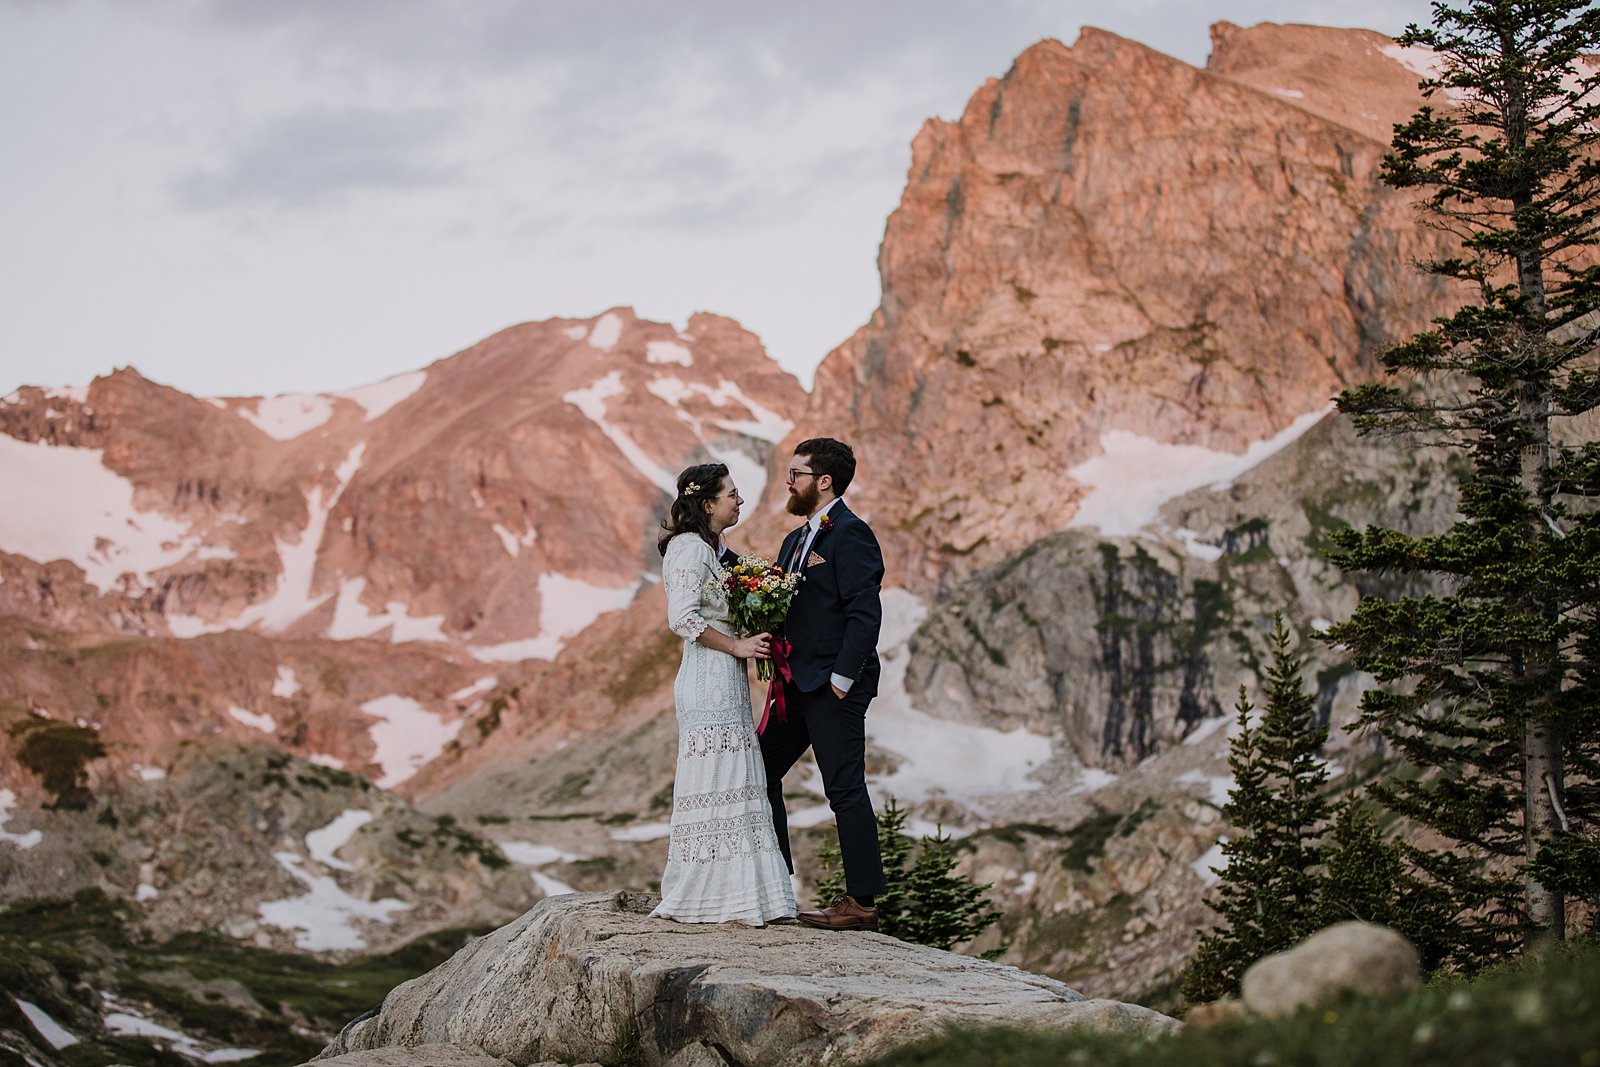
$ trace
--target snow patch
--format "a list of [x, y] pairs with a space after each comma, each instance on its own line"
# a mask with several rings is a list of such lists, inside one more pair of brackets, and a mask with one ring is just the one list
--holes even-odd
[[118, 1000], [110, 992], [102, 992], [101, 997], [107, 1011], [103, 1018], [103, 1024], [106, 1030], [115, 1035], [153, 1039], [166, 1043], [171, 1050], [187, 1058], [210, 1064], [236, 1062], [260, 1055], [260, 1050], [243, 1048], [206, 1048], [201, 1041], [179, 1031], [157, 1024], [132, 1006]]
[[1270, 92], [1291, 99], [1303, 99], [1305, 95], [1304, 91], [1290, 88], [1274, 88]]
[[1223, 852], [1223, 846], [1229, 839], [1225, 836], [1220, 838], [1213, 846], [1190, 864], [1191, 869], [1207, 888], [1220, 882], [1221, 876], [1212, 869], [1226, 870], [1229, 860]]
[[538, 869], [529, 870], [530, 878], [547, 897], [564, 895], [576, 892], [575, 888], [570, 885], [544, 873]]
[[566, 851], [554, 846], [521, 841], [496, 842], [502, 852], [513, 862], [523, 866], [542, 866], [558, 862], [572, 862], [586, 859], [585, 855]]
[[37, 1033], [56, 1050], [64, 1049], [80, 1042], [80, 1039], [57, 1022], [45, 1011], [29, 1001], [13, 996], [14, 1001]]
[[373, 759], [382, 767], [382, 774], [376, 783], [380, 788], [389, 789], [409, 779], [423, 766], [441, 753], [446, 745], [456, 737], [463, 721], [444, 722], [443, 718], [409, 697], [390, 694], [359, 705], [362, 712], [381, 721], [368, 729], [375, 748]]
[[1079, 795], [1094, 792], [1119, 780], [1117, 775], [1099, 768], [1083, 768], [1079, 774], [1077, 782], [1067, 790], [1067, 795]]
[[1033, 871], [1027, 871], [1022, 874], [1018, 884], [1013, 890], [1014, 895], [1025, 895], [1031, 893], [1037, 882], [1037, 873]]
[[134, 484], [104, 466], [102, 450], [24, 442], [0, 433], [0, 500], [27, 502], [27, 506], [0, 509], [0, 548], [44, 563], [64, 558], [83, 569], [87, 581], [103, 593], [120, 588], [122, 574], [129, 573], [148, 588], [150, 572], [179, 563], [203, 546], [186, 524], [156, 512], [141, 511], [134, 502]]
[[257, 909], [262, 923], [282, 929], [294, 931], [296, 947], [311, 951], [328, 951], [366, 948], [366, 943], [355, 924], [360, 920], [390, 924], [392, 912], [408, 910], [412, 906], [395, 898], [384, 898], [376, 901], [362, 900], [343, 890], [331, 876], [314, 875], [302, 869], [303, 859], [291, 852], [275, 852], [274, 857], [285, 870], [307, 887], [308, 892], [302, 896], [261, 903]]
[[11, 789], [0, 789], [0, 842], [5, 842], [25, 850], [37, 846], [42, 840], [42, 831], [36, 829], [20, 834], [10, 833], [4, 829], [17, 802], [16, 796]]
[[947, 827], [935, 821], [913, 817], [907, 819], [905, 825], [906, 834], [919, 841], [923, 838], [936, 838], [941, 834], [948, 839], [956, 840], [970, 835], [970, 830], [952, 827]]
[[1020, 728], [1007, 731], [938, 719], [914, 708], [905, 687], [910, 638], [928, 613], [922, 600], [902, 589], [891, 588], [882, 591], [883, 622], [878, 645], [882, 664], [879, 693], [872, 706], [873, 744], [896, 755], [901, 763], [893, 773], [872, 779], [875, 796], [891, 795], [905, 803], [916, 803], [933, 796], [973, 797], [1031, 791], [1040, 786], [1028, 776], [1052, 757], [1051, 739]]
[[[787, 823], [791, 828], [806, 829], [821, 825], [834, 818], [830, 805], [824, 803], [787, 814]], [[821, 776], [813, 767], [814, 781], [807, 786], [817, 792], [822, 792]]]
[[277, 668], [275, 680], [271, 690], [273, 696], [283, 699], [291, 698], [302, 691], [301, 687], [293, 670], [289, 666], [281, 665]]
[[466, 701], [493, 689], [497, 683], [497, 678], [488, 675], [448, 695], [446, 699], [454, 701]]
[[598, 427], [637, 471], [665, 494], [673, 497], [676, 493], [675, 477], [656, 463], [624, 432], [606, 420], [606, 400], [625, 394], [626, 388], [622, 385], [620, 371], [613, 371], [586, 389], [573, 390], [563, 395], [563, 400], [575, 406]]
[[242, 724], [252, 727], [265, 733], [271, 734], [275, 733], [277, 728], [275, 720], [269, 715], [256, 713], [236, 706], [229, 706], [228, 711], [229, 716]]
[[390, 642], [423, 641], [442, 642], [448, 640], [442, 628], [445, 618], [444, 614], [429, 616], [410, 616], [404, 603], [390, 600], [382, 614], [374, 614], [360, 601], [367, 582], [364, 577], [342, 580], [335, 606], [334, 618], [327, 630], [327, 636], [337, 639], [353, 639], [371, 636], [385, 629], [390, 629]]
[[617, 313], [608, 312], [599, 319], [588, 336], [588, 344], [601, 351], [610, 351], [620, 338], [623, 327], [623, 321]]
[[730, 480], [740, 491], [745, 500], [751, 504], [762, 499], [767, 483], [767, 470], [765, 465], [756, 461], [738, 449], [714, 447], [708, 443], [707, 450], [715, 461], [723, 463], [728, 467]]
[[[1421, 46], [1402, 46], [1398, 44], [1390, 44], [1381, 49], [1384, 54], [1421, 79], [1437, 79], [1445, 73], [1445, 61], [1440, 55], [1431, 49]], [[1444, 95], [1452, 104], [1459, 104], [1468, 99], [1467, 91], [1450, 87], [1444, 91]]]
[[153, 885], [146, 883], [140, 883], [136, 889], [135, 898], [136, 902], [144, 902], [153, 899], [159, 896], [159, 892]]
[[513, 557], [519, 556], [522, 548], [532, 546], [537, 539], [537, 530], [530, 526], [519, 535], [513, 533], [501, 523], [495, 523], [492, 528], [501, 541], [506, 552]]
[[245, 629], [258, 623], [270, 631], [282, 631], [309, 612], [326, 602], [328, 594], [313, 596], [311, 592], [318, 552], [326, 528], [327, 518], [360, 466], [367, 445], [363, 442], [355, 445], [335, 470], [335, 487], [327, 494], [321, 484], [314, 487], [306, 495], [308, 520], [295, 543], [276, 541], [281, 568], [275, 591], [269, 599], [248, 608], [224, 628]]
[[688, 367], [693, 364], [692, 352], [685, 346], [673, 341], [652, 340], [646, 344], [646, 362], [657, 364], [676, 364]]
[[333, 414], [333, 405], [329, 397], [318, 395], [288, 394], [258, 399], [253, 408], [242, 406], [235, 408], [237, 414], [274, 439], [281, 441], [292, 440], [326, 423]]
[[681, 409], [682, 402], [694, 396], [703, 396], [716, 407], [723, 408], [733, 405], [742, 406], [750, 417], [743, 419], [712, 419], [711, 424], [715, 427], [777, 444], [793, 429], [793, 423], [750, 399], [737, 384], [727, 379], [721, 379], [715, 388], [699, 382], [687, 382], [675, 377], [659, 377], [648, 383], [647, 388], [651, 393], [679, 410], [679, 417], [695, 426], [697, 436], [706, 437], [698, 419]]
[[1214, 562], [1222, 557], [1223, 549], [1219, 546], [1201, 541], [1197, 533], [1185, 528], [1180, 528], [1174, 531], [1176, 537], [1182, 542], [1187, 553], [1193, 557], [1210, 562]]
[[365, 410], [367, 422], [379, 418], [395, 406], [417, 392], [426, 381], [427, 373], [421, 370], [391, 377], [379, 382], [336, 395], [354, 402]]
[[304, 840], [309, 857], [331, 869], [354, 872], [354, 866], [336, 857], [337, 851], [345, 845], [359, 828], [372, 821], [375, 817], [371, 811], [358, 809], [347, 809], [326, 826], [307, 833]]
[[568, 852], [552, 846], [520, 841], [496, 842], [502, 852], [515, 864], [530, 868], [530, 877], [547, 897], [571, 893], [576, 891], [573, 887], [541, 872], [538, 868], [556, 862], [571, 862], [584, 859], [584, 855]]
[[628, 842], [640, 842], [658, 840], [670, 836], [671, 830], [671, 822], [659, 822], [628, 827], [611, 831], [609, 836], [612, 840]]
[[640, 583], [620, 588], [610, 588], [596, 585], [555, 572], [547, 572], [539, 578], [540, 618], [538, 637], [469, 649], [472, 655], [482, 662], [512, 662], [528, 659], [552, 660], [559, 654], [567, 639], [580, 633], [602, 615], [629, 606], [640, 587]]
[[339, 770], [343, 769], [345, 765], [343, 760], [335, 756], [321, 753], [312, 753], [305, 758], [313, 764]]
[[[1228, 802], [1229, 796], [1236, 783], [1231, 775], [1208, 775], [1198, 770], [1191, 770], [1175, 777], [1173, 782], [1183, 784], [1197, 784], [1205, 786], [1207, 791], [1207, 800], [1214, 806], [1220, 809]], [[1226, 720], [1218, 719], [1212, 721], [1221, 722]]]
[[1334, 409], [1329, 405], [1301, 416], [1272, 438], [1251, 443], [1242, 454], [1220, 452], [1198, 446], [1165, 444], [1128, 431], [1116, 430], [1101, 434], [1102, 455], [1070, 468], [1067, 473], [1089, 489], [1068, 527], [1096, 527], [1105, 535], [1135, 535], [1154, 521], [1161, 506], [1170, 500], [1201, 487], [1221, 487], [1292, 443]]
[[1185, 746], [1195, 746], [1200, 744], [1212, 735], [1229, 724], [1232, 720], [1227, 717], [1220, 716], [1204, 720], [1181, 740]]
[[564, 328], [561, 332], [566, 336], [574, 340], [582, 340], [589, 334], [589, 327], [579, 324]]
[[162, 780], [167, 777], [167, 772], [161, 768], [154, 768], [140, 767], [136, 766], [135, 770], [141, 780], [148, 782]]

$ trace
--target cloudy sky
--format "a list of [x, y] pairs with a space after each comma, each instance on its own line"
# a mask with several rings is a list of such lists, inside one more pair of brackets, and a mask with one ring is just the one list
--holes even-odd
[[730, 315], [762, 336], [772, 354], [808, 383], [815, 364], [869, 315], [879, 298], [875, 258], [886, 215], [898, 201], [913, 135], [927, 116], [954, 117], [985, 77], [1002, 75], [1018, 52], [1045, 36], [1071, 42], [1087, 22], [1203, 65], [1211, 22], [1297, 21], [1394, 31], [1429, 16], [1426, 0], [1125, 0], [1117, 6], [1073, 0], [402, 0], [0, 0], [0, 395], [21, 384], [72, 385], [128, 363], [155, 379], [204, 396], [340, 390], [428, 364], [510, 324], [558, 316], [587, 317], [618, 304], [678, 324], [699, 309]]

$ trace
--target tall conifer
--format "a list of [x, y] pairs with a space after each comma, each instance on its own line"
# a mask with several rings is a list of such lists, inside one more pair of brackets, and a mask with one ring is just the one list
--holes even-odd
[[1363, 599], [1353, 618], [1327, 634], [1381, 683], [1363, 699], [1360, 721], [1377, 729], [1408, 767], [1372, 791], [1390, 809], [1448, 839], [1450, 847], [1412, 852], [1416, 873], [1447, 896], [1454, 929], [1451, 963], [1469, 970], [1513, 948], [1517, 935], [1537, 948], [1564, 937], [1564, 889], [1593, 869], [1599, 693], [1593, 673], [1595, 611], [1600, 599], [1600, 445], [1574, 427], [1600, 403], [1593, 356], [1600, 280], [1600, 71], [1583, 57], [1600, 42], [1600, 12], [1591, 0], [1480, 0], [1456, 8], [1436, 2], [1432, 28], [1410, 27], [1399, 43], [1431, 50], [1439, 73], [1422, 84], [1433, 102], [1397, 129], [1382, 175], [1393, 186], [1421, 191], [1424, 220], [1458, 238], [1459, 252], [1424, 268], [1461, 284], [1465, 306], [1380, 357], [1388, 371], [1415, 376], [1419, 389], [1372, 384], [1345, 392], [1337, 401], [1361, 431], [1405, 431], [1457, 451], [1468, 461], [1456, 523], [1442, 536], [1415, 537], [1379, 527], [1340, 535], [1336, 557], [1345, 568], [1431, 577], [1434, 595]]

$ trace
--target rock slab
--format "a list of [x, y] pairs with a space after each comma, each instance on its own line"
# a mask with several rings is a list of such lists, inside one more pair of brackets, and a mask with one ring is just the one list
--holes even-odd
[[1087, 1027], [1140, 1036], [1168, 1032], [1177, 1022], [1141, 1006], [1086, 998], [1058, 981], [994, 963], [906, 943], [878, 934], [823, 932], [800, 926], [683, 925], [647, 917], [654, 898], [621, 893], [567, 895], [546, 899], [508, 926], [470, 944], [440, 966], [392, 991], [377, 1011], [350, 1023], [317, 1059], [350, 1064], [369, 1062], [354, 1052], [434, 1045], [521, 1065], [543, 1061], [761, 1065], [859, 1062], [952, 1025], [1016, 1025], [1059, 1030]]

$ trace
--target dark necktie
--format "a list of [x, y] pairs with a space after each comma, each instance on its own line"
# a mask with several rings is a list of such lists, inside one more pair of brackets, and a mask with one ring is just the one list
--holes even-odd
[[804, 549], [809, 533], [809, 522], [800, 527], [794, 534], [796, 541], [790, 553], [784, 569], [786, 573], [796, 573], [801, 569]]

